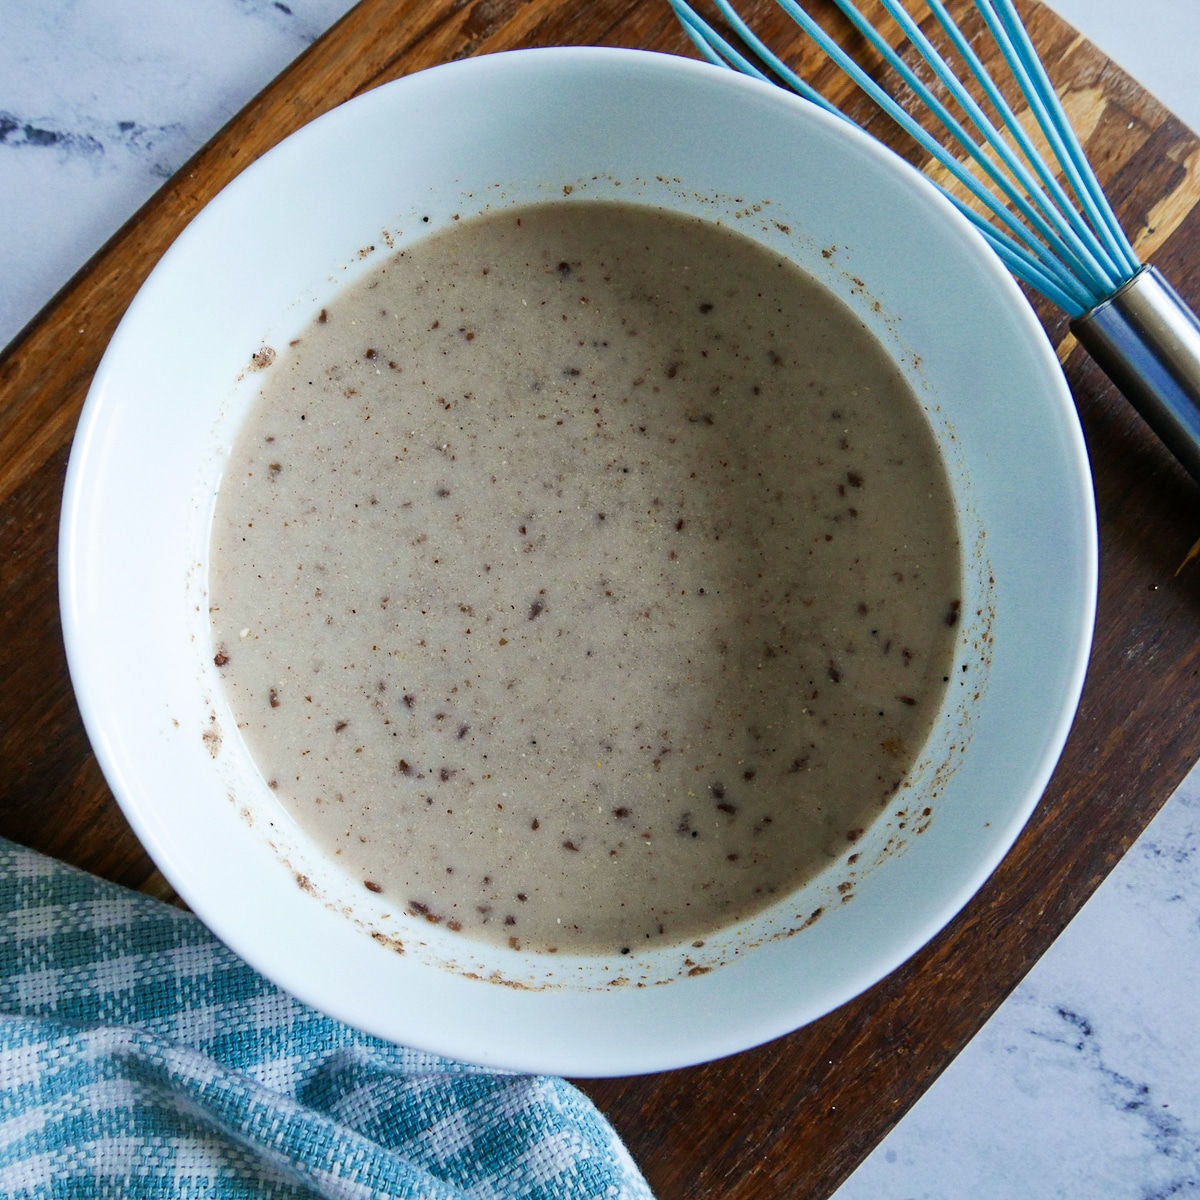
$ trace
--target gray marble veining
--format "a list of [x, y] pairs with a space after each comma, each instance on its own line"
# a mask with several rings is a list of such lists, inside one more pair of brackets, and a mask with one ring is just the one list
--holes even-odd
[[41, 5], [2, 0], [0, 12], [0, 342], [4, 345], [149, 196], [257, 92], [351, 6], [350, 0], [182, 0], [159, 4], [151, 0], [49, 0]]
[[1200, 771], [1194, 771], [1096, 894], [976, 1038], [836, 1195], [837, 1200], [992, 1200], [1093, 1197], [1145, 1200], [1200, 1196], [1200, 924]]

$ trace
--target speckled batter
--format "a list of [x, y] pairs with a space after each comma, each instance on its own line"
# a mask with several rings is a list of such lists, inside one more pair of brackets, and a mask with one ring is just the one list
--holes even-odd
[[366, 888], [465, 935], [540, 952], [615, 952], [694, 938], [765, 906], [853, 847], [918, 754], [942, 698], [959, 616], [959, 546], [948, 482], [925, 417], [894, 365], [852, 314], [812, 279], [753, 242], [713, 225], [647, 208], [595, 203], [547, 204], [464, 222], [414, 245], [337, 298], [268, 369], [262, 396], [238, 437], [221, 487], [212, 542], [211, 596], [217, 659], [242, 733], [264, 775], [301, 826]]

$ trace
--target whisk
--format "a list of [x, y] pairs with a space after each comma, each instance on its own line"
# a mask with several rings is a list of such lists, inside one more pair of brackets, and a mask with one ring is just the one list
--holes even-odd
[[[795, 0], [775, 1], [840, 70], [928, 154], [930, 167], [952, 183], [933, 180], [984, 237], [1016, 277], [1067, 312], [1072, 332], [1196, 481], [1200, 483], [1200, 322], [1156, 268], [1141, 264], [1100, 187], [1012, 0], [972, 0], [983, 26], [1006, 67], [1004, 89], [983, 62], [984, 56], [940, 0], [920, 0], [945, 36], [940, 50], [901, 0], [875, 0], [884, 15], [894, 21], [914, 57], [907, 61], [851, 0], [830, 0], [912, 97], [904, 107]], [[734, 40], [720, 32], [684, 0], [668, 0], [693, 43], [709, 62], [787, 87], [838, 117], [857, 124], [800, 76], [756, 34], [728, 0], [710, 0]], [[1041, 130], [1053, 167], [1022, 124], [1008, 96], [1020, 97]]]

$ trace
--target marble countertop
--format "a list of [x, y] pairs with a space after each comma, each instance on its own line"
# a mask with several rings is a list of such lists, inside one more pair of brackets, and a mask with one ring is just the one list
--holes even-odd
[[[1081, 913], [959, 1058], [839, 1191], [836, 1200], [933, 1200], [1077, 1197], [1200, 1197], [1200, 795], [1199, 770], [1194, 771]], [[0, 0], [0, 344], [6, 344], [147, 197], [257, 91], [350, 6], [350, 0], [49, 0], [40, 5]], [[1200, 78], [1194, 59], [1200, 40], [1200, 7], [1192, 0], [1053, 0], [1054, 7], [1196, 128], [1200, 128]]]

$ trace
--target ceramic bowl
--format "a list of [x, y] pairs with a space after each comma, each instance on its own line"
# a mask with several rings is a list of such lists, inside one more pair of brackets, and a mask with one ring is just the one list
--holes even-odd
[[[1027, 303], [991, 251], [924, 178], [857, 130], [776, 88], [688, 60], [639, 52], [575, 48], [498, 54], [439, 67], [379, 88], [317, 119], [247, 169], [194, 219], [146, 281], [114, 336], [91, 388], [71, 455], [61, 535], [61, 601], [70, 669], [93, 748], [128, 819], [167, 879], [217, 935], [274, 982], [322, 1011], [384, 1038], [486, 1065], [587, 1076], [645, 1072], [696, 1063], [758, 1044], [821, 1016], [882, 978], [929, 940], [968, 900], [1005, 854], [1040, 797], [1066, 737], [1083, 679], [1094, 613], [1097, 543], [1089, 471], [1078, 424], [1059, 366]], [[899, 795], [857, 845], [857, 862], [840, 861], [806, 887], [704, 943], [621, 957], [538, 956], [483, 946], [403, 914], [317, 854], [273, 798], [243, 746], [218, 682], [207, 610], [208, 539], [214, 499], [230, 443], [259, 383], [247, 364], [257, 349], [288, 340], [343, 287], [399, 246], [473, 213], [548, 199], [621, 200], [661, 206], [729, 224], [793, 260], [846, 301], [904, 368], [938, 437], [952, 482], [963, 544], [963, 612], [952, 683], [935, 730]]]

